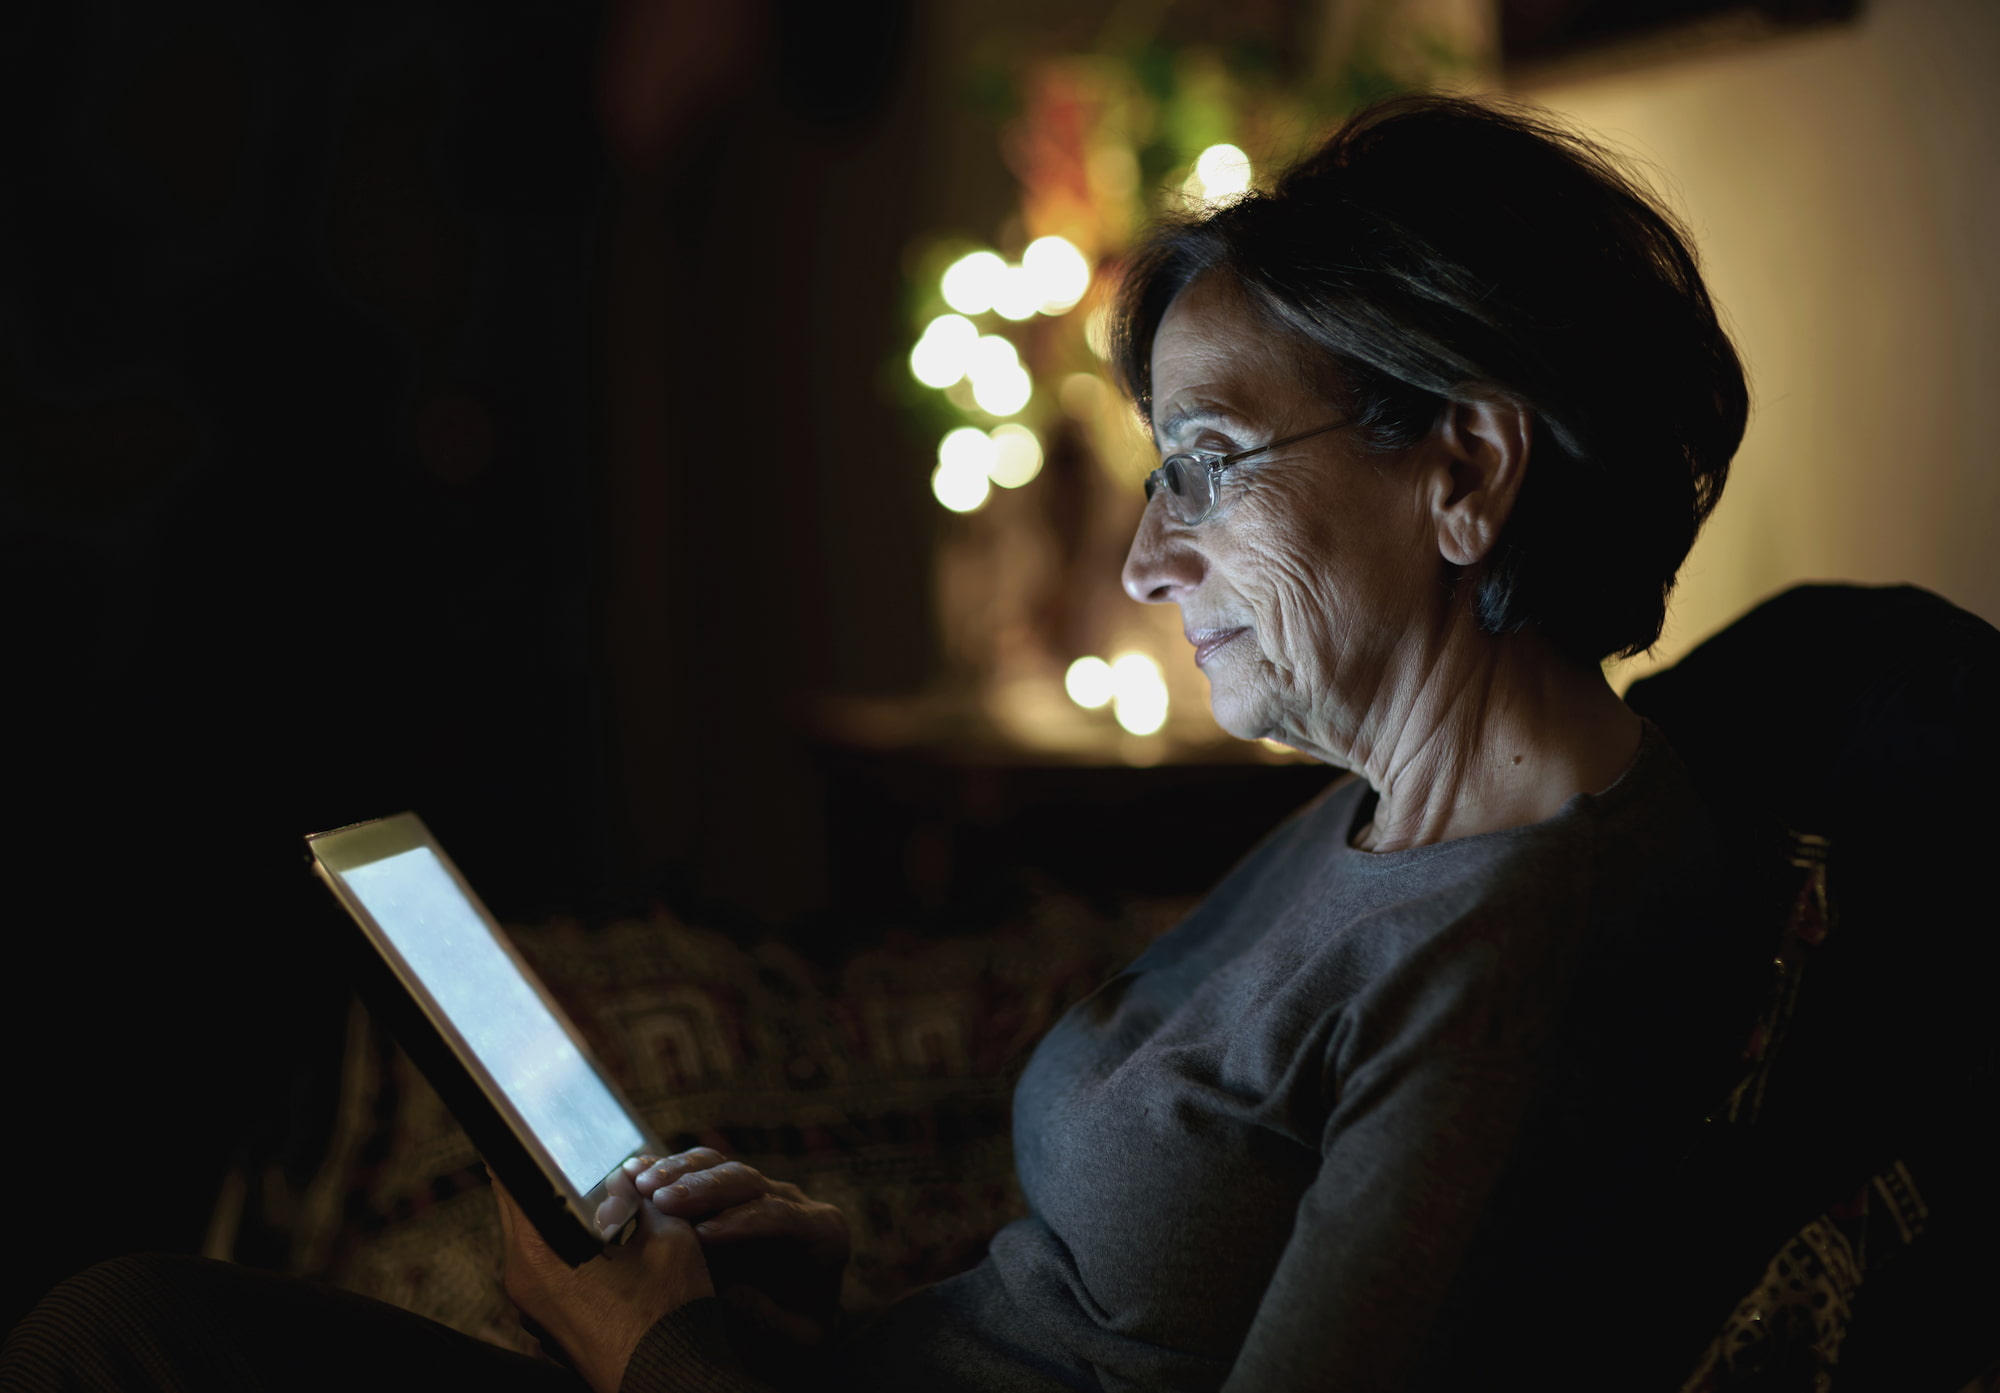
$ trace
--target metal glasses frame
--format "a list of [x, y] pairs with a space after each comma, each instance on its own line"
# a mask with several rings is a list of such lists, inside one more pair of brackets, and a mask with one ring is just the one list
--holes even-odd
[[[1348, 420], [1341, 420], [1307, 431], [1233, 453], [1217, 455], [1210, 452], [1180, 452], [1165, 459], [1145, 480], [1145, 495], [1148, 503], [1163, 486], [1168, 496], [1167, 508], [1177, 523], [1187, 526], [1197, 525], [1211, 515], [1220, 497], [1220, 483], [1223, 472], [1248, 457], [1302, 441], [1353, 424]], [[1207, 498], [1196, 511], [1189, 512], [1199, 501], [1193, 490], [1196, 478], [1202, 480], [1207, 490]]]

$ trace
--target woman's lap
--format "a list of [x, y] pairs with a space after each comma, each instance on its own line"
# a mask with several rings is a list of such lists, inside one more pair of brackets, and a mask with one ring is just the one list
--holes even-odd
[[14, 1328], [0, 1354], [0, 1390], [228, 1390], [428, 1386], [577, 1393], [584, 1385], [571, 1371], [496, 1347], [395, 1307], [330, 1287], [202, 1258], [144, 1253], [104, 1262], [63, 1282]]

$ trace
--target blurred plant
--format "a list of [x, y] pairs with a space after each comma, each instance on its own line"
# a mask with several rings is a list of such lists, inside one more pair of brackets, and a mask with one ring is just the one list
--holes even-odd
[[[1147, 24], [1134, 23], [1126, 5], [1092, 44], [1066, 50], [1029, 46], [986, 52], [964, 86], [1020, 185], [1019, 207], [986, 245], [961, 235], [939, 235], [915, 256], [911, 290], [913, 415], [935, 442], [934, 497], [954, 513], [980, 512], [996, 494], [1034, 484], [1051, 449], [1096, 461], [1086, 472], [1128, 493], [1155, 461], [1112, 385], [1103, 360], [1105, 303], [1120, 254], [1155, 216], [1218, 206], [1262, 185], [1350, 112], [1380, 97], [1475, 77], [1478, 42], [1425, 21], [1414, 0], [1381, 0], [1339, 8], [1340, 31], [1305, 41], [1301, 21], [1335, 14], [1281, 0], [1242, 0], [1234, 22], [1205, 13], [1206, 33], [1177, 31], [1178, 10], [1156, 6]], [[1093, 529], [1070, 513], [1107, 494], [1072, 481], [1064, 509], [1010, 509], [1007, 528], [1052, 528], [1063, 534], [1035, 554], [1075, 559]], [[1040, 643], [1059, 677], [1095, 626], [1073, 614], [1067, 577], [1057, 597], [1040, 604]], [[1065, 708], [1105, 707], [1135, 734], [1157, 732], [1166, 721], [1167, 692], [1124, 700], [1083, 700], [1073, 682]], [[1127, 653], [1128, 683], [1152, 693], [1160, 666]], [[946, 636], [977, 621], [950, 612], [953, 596], [940, 577]], [[1115, 574], [1100, 555], [1085, 575]], [[1326, 56], [1308, 63], [1297, 56], [1308, 49]]]
[[1108, 263], [1154, 215], [1226, 203], [1282, 168], [1348, 113], [1382, 96], [1472, 77], [1478, 62], [1470, 41], [1419, 19], [1409, 0], [1375, 0], [1343, 8], [1344, 30], [1330, 41], [1339, 56], [1312, 66], [1287, 60], [1274, 34], [1295, 37], [1302, 7], [1251, 3], [1234, 31], [1183, 40], [1170, 29], [1171, 7], [1158, 8], [1143, 31], [1120, 15], [1087, 51], [1014, 50], [987, 54], [965, 85], [970, 101], [984, 114], [1021, 189], [1018, 216], [1008, 222], [1019, 244], [983, 246], [955, 236], [938, 237], [919, 255], [910, 372], [919, 384], [943, 393], [957, 417], [940, 446], [939, 499], [956, 511], [969, 511], [987, 496], [972, 475], [976, 463], [989, 462], [988, 483], [1017, 488], [1034, 476], [1021, 446], [974, 448], [960, 431], [1017, 419], [1032, 428], [1051, 409], [1046, 385], [1057, 372], [1098, 370], [1082, 325], [1054, 335], [1029, 321], [1072, 314], [1093, 327]]

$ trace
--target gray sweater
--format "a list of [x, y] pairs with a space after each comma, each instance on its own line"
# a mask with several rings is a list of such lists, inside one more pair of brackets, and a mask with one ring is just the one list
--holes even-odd
[[[1388, 854], [1357, 852], [1349, 840], [1372, 810], [1373, 792], [1358, 778], [1340, 782], [1265, 840], [1192, 916], [1064, 1017], [1037, 1049], [1015, 1093], [1015, 1159], [1030, 1215], [1002, 1230], [974, 1270], [911, 1295], [848, 1343], [854, 1387], [927, 1389], [1407, 1389], [1522, 1369], [1544, 1386], [1603, 1377], [1603, 1350], [1632, 1350], [1620, 1386], [1643, 1386], [1646, 1359], [1669, 1372], [1678, 1354], [1616, 1299], [1646, 1207], [1717, 1093], [1743, 1034], [1702, 1005], [1738, 957], [1714, 905], [1719, 857], [1683, 767], [1650, 724], [1634, 764], [1603, 794], [1576, 797], [1544, 823]], [[669, 1320], [648, 1340], [687, 1376], [688, 1334]]]

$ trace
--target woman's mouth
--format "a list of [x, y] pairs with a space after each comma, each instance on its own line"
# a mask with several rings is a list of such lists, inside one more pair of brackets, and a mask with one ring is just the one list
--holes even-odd
[[1194, 658], [1198, 667], [1205, 667], [1213, 655], [1222, 648], [1248, 631], [1247, 626], [1238, 628], [1191, 631], [1186, 635], [1195, 648]]

